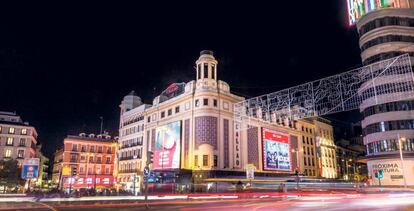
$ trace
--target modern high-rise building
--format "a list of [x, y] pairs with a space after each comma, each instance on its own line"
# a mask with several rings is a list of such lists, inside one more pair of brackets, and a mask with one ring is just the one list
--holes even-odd
[[[396, 95], [401, 94], [396, 91], [391, 94], [382, 94], [381, 99], [384, 99], [381, 104], [377, 104], [375, 100], [369, 99], [365, 99], [360, 106], [360, 110], [363, 116], [362, 125], [364, 143], [366, 147], [367, 155], [366, 159], [368, 167], [368, 173], [373, 179], [373, 184], [377, 184], [380, 182], [375, 177], [375, 172], [381, 170], [385, 173], [381, 183], [384, 185], [404, 185], [404, 168], [405, 170], [405, 180], [408, 185], [414, 186], [414, 140], [414, 99], [402, 101], [394, 101], [392, 95]], [[349, 15], [351, 24], [356, 23], [358, 31], [360, 37], [359, 42], [361, 50], [361, 56], [363, 64], [367, 65], [379, 61], [405, 54], [409, 54], [412, 65], [414, 61], [414, 0], [362, 1], [348, 0]], [[383, 74], [379, 76], [372, 81], [378, 87], [386, 87], [388, 83], [397, 83], [402, 84], [411, 83], [412, 75]], [[404, 166], [400, 159], [400, 140], [404, 159]], [[360, 88], [361, 92], [368, 88]]]
[[20, 167], [25, 158], [32, 158], [36, 157], [37, 132], [35, 128], [22, 120], [20, 116], [13, 112], [0, 112], [0, 159], [17, 159]]

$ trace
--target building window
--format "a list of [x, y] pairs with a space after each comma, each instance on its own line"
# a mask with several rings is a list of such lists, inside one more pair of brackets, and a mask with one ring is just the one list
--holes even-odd
[[163, 110], [161, 113], [161, 118], [164, 118], [165, 116], [165, 112]]
[[200, 105], [200, 103], [198, 99], [196, 99], [195, 102], [195, 107], [199, 107]]
[[27, 129], [25, 128], [21, 130], [21, 134], [23, 135], [27, 135]]
[[178, 106], [176, 107], [175, 108], [175, 113], [179, 113], [180, 111], [180, 107]]
[[171, 116], [172, 114], [172, 109], [169, 109], [168, 112], [168, 116]]
[[208, 163], [208, 157], [210, 156], [206, 155], [203, 155], [203, 166], [208, 166], [209, 161]]
[[101, 157], [97, 157], [97, 163], [101, 163], [102, 159]]
[[81, 146], [81, 151], [84, 152], [86, 152], [86, 146], [84, 145]]
[[98, 153], [102, 153], [102, 146], [99, 146], [98, 149]]
[[110, 169], [109, 168], [105, 168], [105, 174], [110, 174]]
[[9, 129], [9, 134], [14, 134], [15, 132], [15, 128], [11, 127]]
[[213, 63], [211, 66], [211, 73], [212, 79], [215, 79], [215, 74], [213, 73], [215, 73], [214, 69], [215, 71], [215, 66]]
[[2, 131], [2, 127], [0, 125], [0, 134]]
[[94, 152], [95, 148], [95, 146], [90, 146], [90, 152]]
[[208, 64], [206, 63], [204, 63], [204, 67], [203, 71], [204, 75], [204, 78], [208, 78]]
[[7, 140], [7, 141], [6, 145], [9, 146], [13, 146], [13, 138], [12, 137], [8, 137]]
[[194, 158], [194, 165], [197, 166], [198, 166], [198, 155], [195, 155]]
[[18, 157], [19, 158], [23, 158], [24, 156], [24, 150], [18, 150], [17, 158]]
[[86, 157], [82, 155], [80, 158], [81, 158], [81, 162], [85, 162], [86, 161]]
[[218, 104], [217, 99], [214, 99], [213, 102], [213, 106], [216, 107], [217, 107]]
[[208, 106], [208, 98], [204, 98], [206, 99], [203, 99], [203, 104], [204, 106]]
[[202, 65], [198, 64], [197, 69], [197, 78], [200, 79], [201, 79], [201, 66]]
[[92, 163], [93, 163], [93, 158], [95, 157], [91, 156], [89, 158], [89, 162]]
[[218, 165], [218, 159], [217, 155], [214, 155], [214, 162], [213, 160], [214, 164], [214, 167], [217, 167]]
[[106, 157], [106, 163], [109, 164], [111, 163], [111, 158], [110, 157]]
[[71, 159], [70, 157], [71, 161], [72, 162], [77, 162], [77, 155], [75, 154], [71, 154]]
[[72, 151], [77, 151], [77, 146], [78, 145], [74, 144], [72, 146]]
[[80, 174], [84, 174], [84, 168], [82, 167], [80, 167]]
[[7, 158], [10, 158], [11, 156], [11, 150], [10, 149], [6, 149], [5, 152], [5, 156], [3, 157]]
[[20, 144], [18, 145], [23, 147], [27, 144], [25, 144], [26, 140], [25, 138], [21, 138], [19, 143]]
[[150, 121], [150, 117], [147, 117], [147, 123], [151, 122]]

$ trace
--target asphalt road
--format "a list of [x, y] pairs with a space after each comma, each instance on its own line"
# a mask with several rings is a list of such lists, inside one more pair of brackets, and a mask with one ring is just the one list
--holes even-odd
[[67, 211], [72, 210], [76, 211], [83, 210], [97, 210], [101, 211], [112, 210], [177, 210], [188, 211], [211, 210], [218, 211], [222, 210], [226, 211], [235, 210], [239, 211], [248, 210], [330, 210], [343, 210], [347, 211], [354, 210], [408, 210], [414, 210], [414, 193], [382, 193], [380, 194], [324, 194], [308, 196], [274, 196], [258, 198], [238, 199], [204, 200], [186, 200], [164, 201], [153, 201], [149, 202], [149, 209], [146, 209], [145, 203], [127, 200], [120, 201], [80, 202], [50, 202], [46, 203], [34, 202], [14, 202], [0, 203], [0, 210], [31, 210], [35, 211], [46, 210], [63, 210]]

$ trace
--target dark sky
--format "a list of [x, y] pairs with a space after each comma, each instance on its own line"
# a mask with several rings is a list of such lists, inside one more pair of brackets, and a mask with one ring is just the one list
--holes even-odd
[[107, 4], [102, 3], [60, 4], [38, 4], [0, 5], [0, 110], [15, 111], [37, 128], [40, 140], [49, 156], [61, 144], [65, 135], [83, 132], [99, 132], [100, 116], [105, 118], [104, 128], [116, 136], [119, 118], [119, 105], [124, 95], [134, 89], [148, 103], [172, 82], [188, 81], [195, 78], [194, 63], [202, 49], [212, 49], [219, 61], [219, 78], [229, 83], [234, 93], [250, 96], [267, 93], [344, 71], [360, 65], [357, 30], [347, 25], [346, 6], [345, 0], [317, 1], [253, 1], [246, 3], [239, 1], [200, 1], [193, 3], [178, 1], [163, 2], [141, 1]]

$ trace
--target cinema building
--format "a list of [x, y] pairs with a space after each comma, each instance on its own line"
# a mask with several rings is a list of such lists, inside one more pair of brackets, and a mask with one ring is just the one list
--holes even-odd
[[[230, 87], [226, 82], [219, 80], [217, 72], [218, 62], [211, 51], [202, 51], [196, 63], [196, 80], [185, 83], [176, 83], [172, 84], [158, 96], [154, 98], [152, 105], [144, 109], [144, 141], [139, 148], [141, 156], [131, 169], [141, 175], [145, 164], [147, 151], [152, 151], [154, 155], [153, 162], [150, 167], [155, 173], [156, 180], [165, 183], [171, 182], [183, 184], [210, 178], [246, 178], [246, 166], [255, 167], [255, 177], [272, 177], [291, 176], [297, 169], [300, 174], [312, 177], [320, 177], [333, 178], [337, 177], [335, 155], [335, 147], [332, 134], [332, 128], [326, 120], [314, 119], [276, 124], [270, 124], [259, 121], [251, 121], [248, 128], [239, 130], [235, 129], [233, 118], [233, 105], [245, 99], [231, 93]], [[141, 118], [137, 122], [142, 120], [142, 104], [137, 103], [132, 107], [133, 99], [127, 102], [124, 98], [121, 109], [128, 107], [129, 111], [123, 114], [136, 112]], [[119, 172], [125, 171], [129, 167], [120, 165]], [[135, 130], [134, 134], [141, 134], [142, 130]]]
[[[364, 160], [367, 164], [368, 168], [368, 173], [373, 179], [371, 184], [378, 185], [379, 181], [375, 177], [374, 171], [384, 170], [384, 177], [381, 182], [382, 185], [399, 186], [404, 185], [404, 170], [406, 184], [414, 187], [414, 99], [410, 99], [403, 101], [396, 101], [392, 99], [399, 95], [404, 93], [401, 91], [396, 91], [391, 94], [379, 94], [378, 97], [384, 103], [378, 104], [371, 98], [364, 100], [360, 106], [360, 110], [363, 116], [362, 124], [364, 144], [366, 146], [367, 156]], [[359, 42], [361, 50], [361, 56], [363, 64], [366, 65], [405, 54], [409, 54], [411, 61], [414, 65], [414, 0], [363, 1], [349, 0], [348, 4], [350, 24], [356, 24], [360, 38]], [[375, 79], [375, 83], [378, 88], [386, 87], [391, 83], [397, 82], [402, 85], [411, 83], [412, 75], [386, 74]], [[404, 162], [401, 162], [400, 153], [400, 147], [401, 149]], [[368, 91], [361, 87], [360, 92]]]

